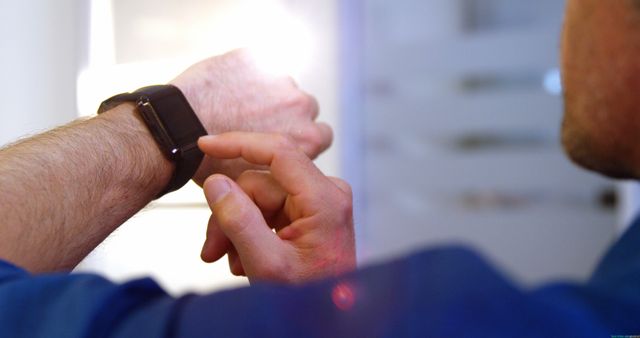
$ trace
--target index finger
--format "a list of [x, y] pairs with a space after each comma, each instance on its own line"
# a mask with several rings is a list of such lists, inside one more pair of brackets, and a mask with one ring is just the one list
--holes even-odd
[[296, 195], [306, 191], [316, 191], [319, 185], [328, 180], [306, 155], [288, 138], [280, 134], [273, 134], [238, 132], [230, 132], [217, 135], [203, 136], [198, 141], [199, 148], [206, 154], [214, 158], [225, 159], [232, 159], [240, 157], [253, 164], [269, 166], [273, 176], [289, 194]]

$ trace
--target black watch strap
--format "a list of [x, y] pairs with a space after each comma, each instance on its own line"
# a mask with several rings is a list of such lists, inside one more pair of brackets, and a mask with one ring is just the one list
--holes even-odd
[[124, 102], [135, 102], [139, 114], [140, 114], [165, 156], [175, 163], [175, 169], [170, 183], [158, 197], [170, 192], [177, 190], [186, 184], [194, 175], [201, 163], [204, 155], [197, 146], [198, 138], [208, 134], [181, 91], [177, 87], [170, 85], [159, 85], [141, 88], [132, 93], [119, 94], [103, 102], [100, 107], [98, 113], [102, 113]]

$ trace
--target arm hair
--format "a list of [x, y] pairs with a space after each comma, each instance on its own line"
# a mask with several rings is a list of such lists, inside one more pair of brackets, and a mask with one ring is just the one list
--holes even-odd
[[162, 154], [142, 121], [137, 115], [132, 104], [123, 104], [102, 115], [90, 119], [78, 120], [67, 125], [24, 140], [0, 150], [0, 258], [8, 260], [33, 272], [42, 272], [68, 270], [74, 267], [115, 229], [151, 201], [168, 183], [173, 169], [171, 164]]

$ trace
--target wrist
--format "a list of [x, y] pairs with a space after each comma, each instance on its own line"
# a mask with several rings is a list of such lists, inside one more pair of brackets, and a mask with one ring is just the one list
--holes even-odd
[[[187, 100], [196, 115], [209, 135], [218, 134], [224, 130], [221, 128], [216, 128], [209, 120], [208, 116], [204, 113], [204, 109], [201, 108], [199, 97], [194, 89], [193, 84], [187, 84], [178, 77], [169, 83], [179, 89]], [[210, 158], [206, 155], [193, 177], [194, 182], [201, 186], [206, 178], [214, 172], [219, 172], [221, 168], [215, 168], [218, 161]]]
[[142, 118], [137, 111], [134, 103], [125, 102], [96, 117], [105, 124], [105, 128], [109, 129], [112, 136], [108, 143], [114, 148], [113, 152], [121, 158], [121, 165], [117, 168], [122, 168], [124, 177], [128, 177], [136, 182], [129, 182], [125, 184], [142, 184], [148, 187], [148, 192], [153, 198], [165, 188], [171, 179], [175, 166], [163, 153]]
[[[212, 84], [209, 83], [206, 90], [199, 90], [197, 89], [206, 87], [197, 83], [191, 82], [178, 78], [168, 83], [179, 89], [184, 96], [208, 134], [217, 134], [226, 131], [224, 125], [228, 122], [219, 115], [215, 116], [215, 108], [219, 108], [219, 106], [225, 106], [225, 102], [220, 97], [220, 93], [212, 89], [211, 90]], [[204, 94], [207, 98], [202, 98]], [[215, 101], [215, 107], [212, 106]], [[207, 104], [203, 104], [203, 102], [207, 102]]]
[[174, 85], [168, 85], [154, 85], [141, 88], [133, 92], [121, 93], [103, 101], [98, 111], [102, 113], [124, 102], [135, 102], [135, 110], [148, 129], [162, 153], [174, 164], [173, 176], [163, 191], [156, 198], [179, 189], [191, 180], [203, 160], [204, 155], [197, 146], [198, 138], [208, 134], [200, 119], [193, 109], [182, 91]]

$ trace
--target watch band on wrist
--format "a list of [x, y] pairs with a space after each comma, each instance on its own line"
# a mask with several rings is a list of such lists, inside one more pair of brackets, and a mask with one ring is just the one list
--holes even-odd
[[124, 102], [134, 102], [139, 113], [162, 151], [168, 159], [175, 163], [175, 169], [171, 180], [166, 188], [157, 196], [158, 198], [182, 187], [192, 178], [200, 165], [204, 156], [197, 145], [198, 138], [208, 134], [181, 91], [177, 87], [170, 85], [158, 85], [141, 88], [132, 93], [119, 94], [108, 99], [101, 104], [98, 113], [102, 113]]

